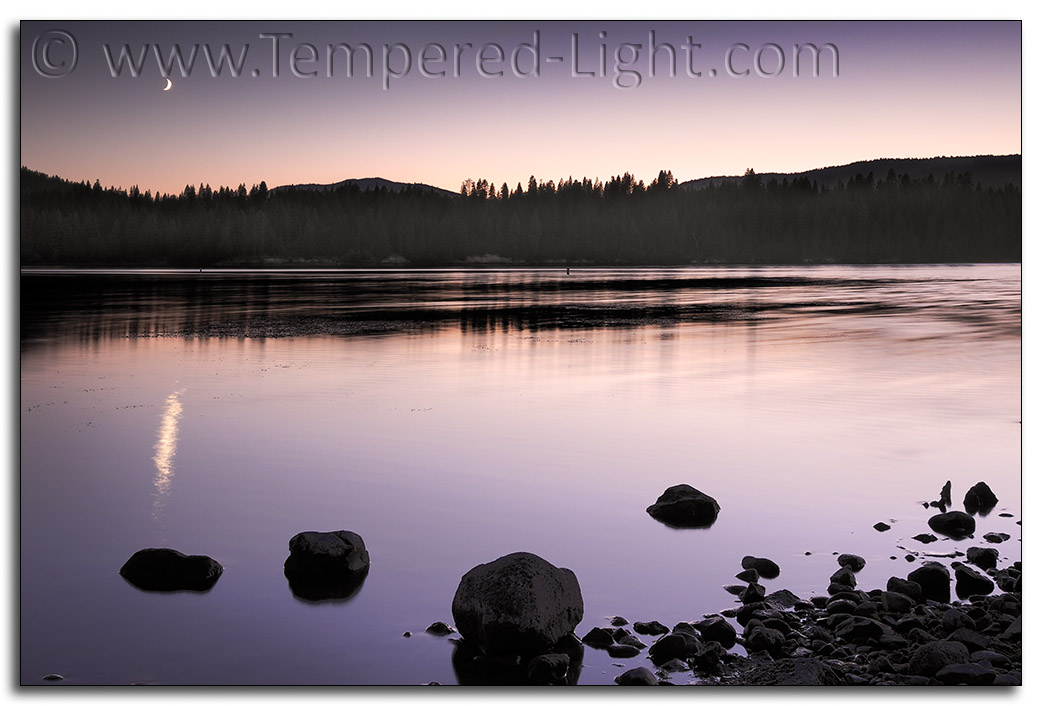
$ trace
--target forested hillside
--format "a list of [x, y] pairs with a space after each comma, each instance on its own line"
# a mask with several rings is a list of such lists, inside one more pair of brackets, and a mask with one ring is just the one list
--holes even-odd
[[890, 170], [887, 175], [859, 174], [828, 189], [806, 178], [765, 180], [751, 170], [739, 180], [695, 190], [681, 189], [668, 170], [646, 185], [627, 173], [604, 182], [589, 180], [530, 181], [512, 187], [467, 179], [457, 196], [419, 187], [392, 192], [384, 188], [363, 190], [351, 182], [333, 190], [246, 188], [187, 186], [180, 195], [168, 196], [67, 181], [21, 168], [21, 264], [26, 265], [159, 265], [192, 266], [301, 264], [341, 266], [393, 264], [423, 266], [488, 262], [522, 264], [680, 265], [696, 263], [863, 263], [1019, 261], [1021, 254], [1021, 193], [1018, 186], [984, 187], [967, 172], [918, 179]]

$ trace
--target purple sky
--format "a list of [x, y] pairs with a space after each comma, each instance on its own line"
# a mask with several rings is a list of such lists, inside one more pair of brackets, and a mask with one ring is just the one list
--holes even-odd
[[[871, 158], [1020, 153], [1021, 149], [1021, 26], [1019, 22], [401, 22], [22, 22], [21, 27], [21, 164], [70, 179], [178, 193], [186, 184], [249, 185], [265, 180], [269, 186], [376, 176], [457, 190], [463, 179], [485, 177], [497, 184], [585, 176], [606, 179], [627, 170], [648, 181], [665, 168], [682, 180], [746, 170], [789, 172]], [[124, 43], [140, 58], [145, 44], [158, 46], [165, 64], [176, 42], [187, 59], [193, 45], [200, 45], [190, 77], [175, 67], [170, 91], [150, 45], [140, 74], [112, 77], [105, 49], [116, 60]], [[203, 51], [207, 43], [215, 56], [226, 43], [236, 61], [247, 44], [241, 75], [212, 77]], [[808, 51], [803, 52], [799, 78], [792, 75], [794, 44], [835, 45], [839, 76], [833, 76], [833, 51], [821, 52], [821, 76], [812, 77]], [[327, 47], [343, 42], [357, 49], [354, 77], [345, 76], [344, 50], [334, 53], [333, 76], [327, 76]], [[655, 55], [657, 76], [650, 76], [649, 36], [654, 30], [656, 42], [675, 49], [677, 76], [669, 77], [670, 51], [663, 45]], [[55, 28], [76, 38], [77, 62], [69, 75], [48, 77], [71, 66], [70, 44], [53, 43]], [[515, 77], [510, 56], [519, 46], [517, 69], [530, 75], [537, 31], [540, 75]], [[402, 78], [385, 76], [384, 53], [393, 71], [403, 72], [406, 46], [411, 58], [410, 72]], [[476, 53], [488, 43], [504, 49], [504, 62], [495, 47], [485, 48], [485, 77], [480, 74]], [[366, 78], [363, 43], [373, 49], [374, 77]], [[293, 34], [279, 39], [278, 77], [272, 76], [275, 33]], [[458, 77], [452, 76], [454, 46], [461, 48]], [[749, 75], [726, 76], [729, 47], [732, 67]], [[759, 50], [765, 75], [756, 75], [754, 58]], [[782, 49], [786, 63], [779, 74], [777, 50]], [[642, 44], [635, 62], [628, 44]], [[599, 76], [602, 46], [607, 70]]]

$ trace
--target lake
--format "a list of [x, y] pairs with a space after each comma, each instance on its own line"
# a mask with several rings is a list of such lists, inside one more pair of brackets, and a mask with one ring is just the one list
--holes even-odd
[[[978, 520], [978, 533], [1002, 531], [999, 567], [1021, 558], [1021, 271], [1019, 265], [717, 268], [304, 271], [22, 271], [21, 282], [20, 671], [23, 685], [60, 673], [64, 684], [456, 684], [452, 642], [423, 632], [435, 620], [452, 624], [451, 602], [461, 576], [475, 565], [523, 550], [575, 571], [586, 603], [579, 636], [613, 616], [672, 624], [736, 606], [727, 591], [746, 554], [773, 558], [782, 568], [767, 590], [786, 588], [804, 597], [824, 594], [839, 551], [865, 557], [859, 588], [876, 588], [918, 566], [921, 555], [980, 545], [980, 539], [917, 544], [945, 480], [958, 507], [968, 487], [985, 480], [999, 497], [999, 508]], [[359, 532], [373, 561], [360, 591], [346, 601], [310, 602], [294, 597], [282, 572], [290, 538], [300, 531]], [[208, 593], [154, 593], [134, 589], [117, 571], [136, 550], [156, 546], [214, 557], [225, 569]], [[721, 514], [709, 529], [679, 531], [655, 521], [644, 511], [667, 487], [685, 482], [716, 498]], [[579, 683], [608, 684], [626, 668], [649, 665], [645, 654], [623, 661], [587, 647]]]

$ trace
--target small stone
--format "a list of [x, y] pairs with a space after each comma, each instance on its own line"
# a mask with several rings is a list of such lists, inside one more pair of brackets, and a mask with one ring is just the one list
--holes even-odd
[[1011, 661], [1009, 657], [1003, 654], [988, 650], [978, 650], [970, 654], [970, 662], [987, 662], [995, 667], [1006, 669], [1011, 666]]
[[617, 644], [633, 646], [640, 650], [645, 648], [648, 646], [634, 635], [629, 633], [626, 633], [621, 635], [617, 634], [614, 636]]
[[658, 666], [659, 669], [665, 672], [678, 672], [689, 671], [691, 668], [687, 662], [676, 658], [674, 658]]
[[983, 535], [983, 539], [991, 543], [1001, 543], [1010, 539], [1010, 534], [1004, 533], [990, 532]]
[[744, 556], [741, 563], [743, 569], [754, 569], [758, 572], [759, 576], [765, 579], [773, 579], [778, 577], [780, 573], [780, 568], [775, 562], [767, 558], [748, 556]]
[[774, 607], [783, 609], [792, 608], [801, 602], [800, 598], [790, 591], [786, 589], [780, 589], [765, 596], [764, 601]]
[[664, 636], [649, 647], [648, 655], [656, 666], [660, 665], [673, 658], [684, 658], [690, 653], [696, 652], [700, 647], [696, 638], [680, 633], [674, 633]]
[[959, 562], [954, 562], [953, 567], [955, 571], [956, 587], [956, 594], [961, 598], [966, 598], [972, 595], [988, 595], [994, 590], [995, 584], [989, 579], [968, 566]]
[[952, 506], [951, 493], [951, 482], [949, 479], [942, 488], [940, 495], [940, 504], [947, 506]]
[[609, 655], [614, 658], [628, 658], [636, 656], [642, 651], [637, 647], [627, 644], [613, 644], [606, 647], [606, 649]]
[[830, 582], [834, 584], [838, 584], [852, 588], [856, 586], [856, 578], [853, 571], [844, 566], [832, 574]]
[[842, 554], [837, 558], [837, 562], [841, 567], [845, 567], [856, 573], [863, 569], [866, 563], [863, 557], [853, 554]]
[[973, 629], [965, 627], [960, 627], [955, 630], [946, 638], [947, 640], [961, 643], [966, 646], [969, 652], [974, 652], [989, 648], [989, 639]]
[[747, 569], [735, 575], [736, 579], [750, 583], [754, 583], [758, 581], [759, 577], [759, 573], [754, 569]]
[[922, 587], [913, 581], [903, 579], [896, 577], [891, 577], [887, 583], [887, 591], [891, 591], [904, 594], [909, 597], [914, 601], [919, 601], [922, 596]]
[[428, 626], [425, 631], [430, 634], [438, 636], [446, 636], [457, 631], [452, 627], [441, 621], [437, 621]]
[[411, 637], [412, 633], [408, 631], [407, 631], [403, 633], [403, 637], [407, 638]]
[[959, 511], [950, 511], [930, 517], [928, 521], [930, 528], [936, 532], [954, 539], [960, 539], [970, 535], [975, 531], [975, 520], [969, 514]]
[[706, 641], [713, 641], [718, 643], [725, 648], [729, 649], [735, 645], [737, 636], [735, 628], [726, 620], [722, 617], [718, 616], [714, 616], [706, 619], [695, 624], [698, 630]]
[[340, 530], [332, 532], [306, 531], [293, 536], [289, 542], [289, 555], [284, 564], [284, 573], [295, 596], [310, 601], [343, 600], [352, 596], [360, 589], [367, 575], [370, 564], [370, 557], [362, 537], [352, 531]]
[[665, 634], [669, 632], [669, 629], [663, 624], [657, 621], [644, 622], [638, 621], [634, 623], [634, 631], [640, 634], [655, 635]]
[[176, 550], [168, 548], [149, 548], [140, 550], [130, 557], [119, 570], [120, 575], [129, 583], [141, 590], [163, 592], [188, 591], [202, 592], [209, 591], [215, 584], [222, 574], [224, 568], [212, 558], [202, 555], [186, 555]]
[[974, 686], [992, 685], [995, 679], [996, 673], [990, 666], [977, 663], [965, 663], [961, 664], [950, 664], [940, 668], [933, 677], [946, 685], [962, 684]]
[[970, 488], [967, 492], [964, 499], [964, 505], [968, 513], [985, 515], [989, 512], [997, 505], [998, 499], [990, 488], [985, 482], [981, 481]]
[[612, 626], [620, 627], [629, 624], [629, 621], [623, 617], [619, 616], [615, 616], [611, 618], [610, 622]]
[[594, 627], [582, 638], [582, 642], [596, 649], [605, 649], [615, 643], [614, 637], [608, 630], [598, 627]]
[[922, 645], [914, 652], [909, 664], [909, 671], [914, 674], [922, 676], [932, 677], [943, 667], [948, 665], [965, 663], [969, 661], [969, 651], [963, 643], [952, 641], [940, 641], [936, 640]]
[[879, 522], [875, 524], [874, 523], [873, 528], [878, 531], [883, 532], [888, 530], [892, 527], [890, 525], [883, 522]]
[[784, 635], [779, 631], [759, 624], [753, 626], [744, 639], [744, 645], [749, 652], [765, 652], [769, 654], [773, 657], [781, 657], [784, 644]]
[[911, 538], [922, 543], [928, 544], [939, 540], [935, 535], [927, 533], [921, 533]]
[[666, 489], [653, 505], [649, 506], [646, 510], [653, 518], [669, 526], [677, 528], [703, 528], [711, 526], [716, 520], [720, 510], [717, 500], [687, 484], [680, 484]]
[[920, 585], [923, 598], [945, 603], [949, 601], [951, 597], [950, 584], [951, 578], [947, 567], [937, 562], [927, 562], [909, 574], [908, 579]]
[[616, 684], [623, 686], [654, 686], [658, 684], [658, 679], [650, 670], [644, 667], [638, 667], [625, 672], [615, 678]]
[[751, 583], [746, 588], [739, 596], [742, 602], [746, 604], [760, 602], [764, 599], [766, 592], [764, 587], [757, 583]]
[[904, 614], [909, 613], [914, 609], [915, 601], [910, 597], [902, 593], [891, 591], [885, 591], [880, 594], [880, 601], [884, 611], [891, 613]]
[[1011, 513], [1006, 512], [1002, 512], [997, 516], [1004, 518], [1012, 518], [1014, 515]]
[[64, 680], [64, 677], [59, 674], [54, 673], [46, 675], [41, 679], [49, 681], [55, 681]]

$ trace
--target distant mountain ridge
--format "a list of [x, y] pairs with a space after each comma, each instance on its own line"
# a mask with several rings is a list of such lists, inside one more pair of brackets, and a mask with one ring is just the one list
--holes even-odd
[[407, 189], [416, 189], [448, 195], [458, 195], [453, 192], [423, 183], [405, 183], [393, 181], [379, 177], [369, 177], [357, 179], [346, 179], [339, 182], [328, 184], [317, 184], [313, 183], [305, 184], [284, 185], [273, 188], [272, 192], [288, 190], [319, 191], [333, 191], [344, 186], [354, 185], [363, 191], [377, 190], [382, 188], [390, 192], [400, 192]]
[[[946, 173], [973, 173], [974, 181], [986, 187], [1001, 188], [1010, 183], [1021, 188], [1021, 154], [1009, 155], [990, 155], [920, 158], [884, 158], [854, 162], [849, 164], [819, 168], [797, 173], [758, 173], [765, 183], [774, 178], [780, 182], [784, 179], [792, 180], [805, 177], [811, 181], [817, 181], [819, 186], [831, 188], [840, 182], [846, 182], [859, 173], [867, 177], [870, 171], [876, 181], [884, 180], [891, 168], [899, 176], [906, 173], [913, 179], [923, 179], [932, 174], [935, 180], [941, 180]], [[687, 189], [700, 189], [742, 179], [742, 175], [706, 177], [682, 182], [679, 187]]]

